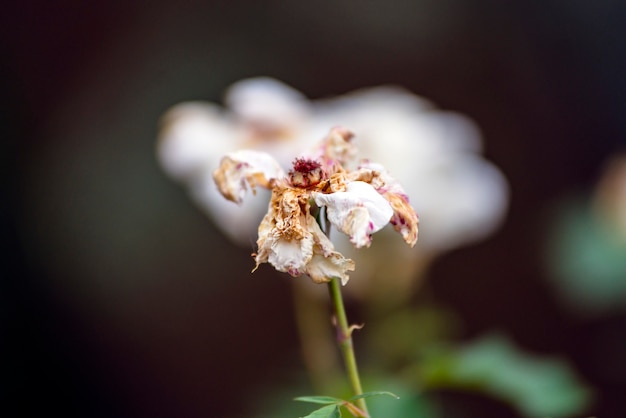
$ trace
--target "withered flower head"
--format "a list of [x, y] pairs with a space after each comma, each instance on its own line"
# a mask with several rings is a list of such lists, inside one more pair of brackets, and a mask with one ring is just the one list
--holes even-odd
[[293, 276], [308, 275], [317, 283], [326, 282], [337, 276], [345, 285], [349, 278], [347, 272], [355, 270], [354, 262], [336, 251], [330, 239], [324, 234], [311, 212], [312, 201], [319, 207], [326, 207], [327, 217], [331, 224], [350, 237], [350, 241], [358, 248], [370, 246], [371, 235], [391, 222], [407, 243], [412, 246], [417, 242], [418, 219], [403, 189], [382, 166], [364, 161], [355, 171], [347, 171], [344, 166], [355, 154], [354, 145], [350, 141], [352, 134], [344, 128], [333, 128], [328, 135], [308, 156], [294, 159], [292, 170], [286, 175], [272, 157], [263, 152], [246, 150], [227, 154], [213, 174], [214, 179], [223, 196], [237, 203], [241, 203], [249, 186], [254, 191], [256, 187], [271, 189], [272, 195], [268, 211], [258, 229], [258, 252], [254, 255], [257, 268], [261, 263], [268, 262], [281, 272], [286, 272]]

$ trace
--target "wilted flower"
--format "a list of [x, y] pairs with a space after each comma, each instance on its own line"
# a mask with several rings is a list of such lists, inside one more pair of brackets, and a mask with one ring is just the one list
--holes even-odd
[[365, 161], [354, 171], [348, 171], [344, 167], [355, 155], [351, 132], [341, 128], [334, 128], [322, 143], [309, 154], [296, 159], [290, 172], [285, 174], [278, 163], [267, 153], [250, 150], [237, 151], [226, 155], [213, 175], [218, 188], [225, 198], [237, 203], [242, 203], [248, 187], [255, 191], [257, 186], [270, 189], [272, 193], [269, 209], [258, 229], [258, 252], [255, 256], [257, 268], [261, 263], [268, 262], [278, 270], [296, 277], [306, 273], [317, 283], [326, 282], [335, 277], [339, 277], [344, 285], [349, 279], [347, 272], [354, 270], [354, 262], [335, 250], [334, 245], [324, 233], [312, 213], [313, 205], [326, 208], [328, 221], [347, 236], [356, 248], [367, 247], [371, 242], [371, 235], [391, 222], [396, 230], [401, 233], [406, 243], [412, 246], [417, 242], [418, 219], [403, 189], [382, 166]]
[[[474, 123], [463, 115], [439, 110], [427, 101], [401, 88], [395, 87], [378, 87], [365, 89], [332, 99], [309, 101], [300, 93], [275, 80], [267, 78], [256, 78], [239, 81], [227, 91], [225, 102], [229, 111], [208, 103], [184, 103], [173, 108], [164, 116], [159, 145], [159, 157], [168, 174], [187, 184], [194, 198], [228, 236], [243, 245], [249, 244], [266, 209], [267, 195], [254, 199], [246, 199], [239, 208], [226, 203], [217, 190], [211, 176], [223, 154], [244, 148], [268, 152], [283, 166], [287, 166], [298, 152], [327, 133], [330, 126], [344, 126], [354, 132], [359, 154], [356, 159], [370, 157], [392, 170], [395, 178], [403, 185], [424, 226], [420, 231], [419, 251], [410, 251], [396, 239], [386, 236], [387, 227], [381, 231], [372, 249], [364, 254], [352, 250], [352, 245], [339, 234], [332, 239], [342, 253], [356, 260], [360, 267], [358, 272], [360, 285], [379, 276], [394, 279], [394, 291], [405, 292], [400, 282], [410, 283], [417, 270], [424, 267], [433, 256], [456, 247], [479, 240], [493, 232], [502, 223], [508, 204], [508, 185], [499, 170], [481, 156], [481, 137]], [[358, 286], [350, 286], [351, 291], [358, 290]]]

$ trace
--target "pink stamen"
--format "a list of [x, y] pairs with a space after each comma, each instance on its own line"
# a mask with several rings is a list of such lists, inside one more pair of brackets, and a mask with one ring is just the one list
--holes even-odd
[[321, 167], [321, 164], [318, 162], [313, 160], [301, 158], [297, 158], [293, 163], [293, 167], [294, 171], [301, 172], [299, 173], [307, 174]]

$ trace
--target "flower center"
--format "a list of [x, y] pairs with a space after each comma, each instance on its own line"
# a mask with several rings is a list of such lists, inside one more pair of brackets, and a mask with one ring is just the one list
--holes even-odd
[[323, 179], [324, 175], [321, 165], [319, 162], [313, 160], [301, 158], [297, 158], [293, 163], [293, 170], [289, 172], [290, 181], [293, 187], [302, 187], [307, 188], [318, 184]]

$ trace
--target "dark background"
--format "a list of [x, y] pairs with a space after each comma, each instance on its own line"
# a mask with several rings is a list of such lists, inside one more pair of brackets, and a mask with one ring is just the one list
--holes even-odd
[[0, 209], [4, 246], [1, 296], [3, 416], [194, 416], [245, 417], [260, 386], [280, 383], [299, 362], [288, 285], [267, 271], [251, 276], [241, 273], [251, 250], [232, 246], [191, 203], [183, 190], [161, 174], [153, 155], [159, 115], [175, 102], [192, 99], [219, 101], [224, 88], [243, 77], [266, 75], [283, 80], [315, 99], [365, 86], [396, 83], [426, 97], [443, 108], [466, 113], [478, 123], [485, 135], [485, 155], [502, 169], [512, 186], [511, 211], [503, 228], [489, 240], [438, 258], [429, 278], [434, 295], [464, 319], [464, 339], [495, 329], [504, 330], [527, 351], [564, 356], [596, 390], [597, 402], [588, 413], [604, 418], [624, 416], [621, 397], [626, 390], [625, 354], [605, 355], [625, 343], [626, 317], [622, 312], [593, 318], [565, 310], [545, 278], [541, 249], [552, 203], [567, 194], [592, 188], [608, 155], [624, 150], [626, 94], [626, 3], [615, 1], [509, 1], [469, 0], [269, 2], [198, 2], [132, 1], [124, 3], [63, 1], [27, 1], [5, 6], [0, 20], [2, 35], [2, 199]]

